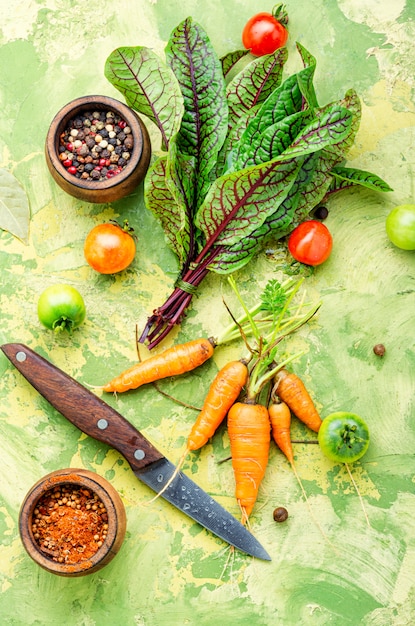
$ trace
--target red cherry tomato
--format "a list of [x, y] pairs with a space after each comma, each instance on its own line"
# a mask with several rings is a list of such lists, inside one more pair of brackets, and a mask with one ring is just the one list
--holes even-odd
[[288, 242], [288, 248], [292, 256], [298, 261], [306, 265], [315, 266], [319, 265], [326, 261], [330, 254], [332, 249], [332, 237], [327, 227], [317, 220], [308, 220], [296, 227], [289, 237]]
[[93, 269], [102, 274], [113, 274], [121, 271], [127, 268], [133, 260], [136, 252], [136, 247], [134, 239], [130, 232], [132, 229], [126, 223], [124, 228], [117, 224], [112, 222], [96, 225], [89, 233], [86, 238], [84, 246], [84, 252], [85, 258], [88, 263]]
[[270, 13], [262, 12], [253, 16], [246, 24], [242, 33], [242, 41], [245, 48], [250, 50], [253, 55], [260, 56], [270, 54], [274, 52], [279, 48], [285, 46], [288, 38], [288, 30]]

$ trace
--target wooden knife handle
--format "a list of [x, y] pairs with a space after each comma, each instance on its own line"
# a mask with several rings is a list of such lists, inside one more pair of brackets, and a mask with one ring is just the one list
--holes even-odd
[[165, 457], [129, 422], [125, 418], [106, 403], [71, 377], [38, 354], [23, 344], [12, 343], [1, 345], [2, 351], [20, 372], [43, 397], [66, 418], [87, 435], [111, 446], [120, 452], [127, 460], [134, 471], [139, 471], [154, 462], [161, 460]]

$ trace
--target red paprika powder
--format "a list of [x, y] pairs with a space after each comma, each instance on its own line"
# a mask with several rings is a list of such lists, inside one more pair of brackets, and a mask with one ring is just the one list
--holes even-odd
[[32, 515], [32, 529], [33, 537], [39, 548], [45, 555], [57, 563], [74, 564], [80, 563], [91, 558], [105, 542], [108, 530], [108, 516], [104, 505], [97, 495], [86, 488], [68, 483], [57, 486], [44, 493], [37, 503]]

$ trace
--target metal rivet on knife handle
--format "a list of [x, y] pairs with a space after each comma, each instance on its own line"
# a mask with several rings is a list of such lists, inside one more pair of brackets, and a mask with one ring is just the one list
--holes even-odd
[[19, 362], [23, 362], [25, 361], [27, 357], [26, 358], [26, 353], [22, 351], [20, 351], [16, 353], [16, 360]]

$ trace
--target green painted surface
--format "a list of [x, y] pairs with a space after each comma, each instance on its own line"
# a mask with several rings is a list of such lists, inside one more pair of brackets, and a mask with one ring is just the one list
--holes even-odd
[[[300, 0], [287, 0], [291, 28], [289, 69], [299, 67], [293, 43], [298, 40], [317, 57], [316, 86], [321, 102], [337, 99], [353, 86], [363, 101], [363, 121], [348, 163], [378, 173], [396, 189], [387, 196], [355, 190], [333, 199], [327, 223], [336, 241], [331, 259], [307, 278], [307, 289], [324, 302], [317, 319], [289, 341], [288, 350], [307, 352], [294, 366], [303, 375], [324, 415], [336, 410], [350, 410], [365, 417], [373, 439], [366, 457], [352, 469], [371, 524], [369, 529], [346, 470], [323, 459], [317, 446], [295, 445], [297, 465], [315, 515], [338, 553], [321, 536], [284, 457], [272, 448], [269, 466], [252, 519], [252, 530], [270, 553], [273, 561], [265, 564], [236, 553], [227, 566], [228, 553], [224, 544], [161, 501], [145, 506], [152, 494], [134, 478], [126, 462], [114, 451], [82, 435], [53, 409], [17, 374], [4, 357], [0, 358], [0, 437], [2, 472], [0, 491], [0, 620], [9, 626], [136, 626], [282, 624], [289, 626], [404, 626], [415, 623], [415, 452], [414, 365], [415, 255], [397, 250], [385, 239], [384, 220], [393, 205], [414, 201], [414, 33], [415, 5], [412, 0]], [[161, 53], [172, 27], [190, 14], [206, 28], [219, 55], [240, 46], [240, 30], [251, 13], [272, 8], [250, 0], [213, 0], [209, 2], [158, 0], [95, 1], [10, 0], [0, 6], [0, 165], [14, 173], [29, 195], [32, 213], [29, 246], [0, 231], [0, 342], [25, 342], [82, 382], [99, 385], [135, 359], [135, 327], [169, 292], [175, 277], [176, 258], [164, 247], [162, 231], [143, 207], [142, 190], [113, 205], [89, 205], [65, 195], [50, 179], [43, 156], [44, 138], [53, 115], [69, 100], [91, 92], [119, 97], [103, 76], [104, 59], [118, 45], [148, 45]], [[64, 466], [83, 466], [107, 477], [119, 491], [127, 508], [128, 526], [126, 541], [114, 561], [95, 575], [74, 580], [58, 578], [39, 569], [24, 552], [17, 531], [18, 509], [27, 490], [44, 474]], [[194, 415], [149, 388], [108, 400], [172, 459], [177, 459]], [[115, 278], [96, 275], [84, 262], [82, 248], [86, 233], [99, 221], [127, 217], [139, 236], [139, 253], [131, 269]], [[45, 286], [62, 281], [75, 285], [85, 297], [89, 319], [71, 338], [56, 338], [37, 324], [36, 301]], [[224, 426], [202, 452], [189, 458], [184, 470], [237, 517], [230, 463], [217, 464], [230, 451]], [[224, 280], [208, 277], [187, 319], [173, 340], [215, 334], [228, 322], [221, 295], [230, 295]], [[179, 381], [167, 381], [163, 388], [186, 401], [199, 405], [216, 368], [242, 350], [238, 343], [216, 353], [215, 361]], [[263, 254], [237, 276], [248, 297], [254, 280], [262, 287], [269, 277], [280, 276], [281, 254], [275, 244], [275, 254]], [[280, 526], [272, 522], [272, 510], [281, 504], [289, 509], [289, 520]], [[378, 341], [387, 345], [387, 355], [380, 361], [371, 350]], [[295, 423], [294, 436], [302, 438], [305, 431]], [[158, 135], [150, 128], [155, 147]]]

